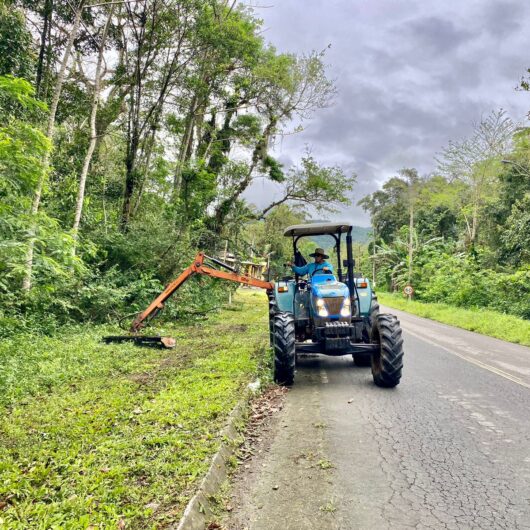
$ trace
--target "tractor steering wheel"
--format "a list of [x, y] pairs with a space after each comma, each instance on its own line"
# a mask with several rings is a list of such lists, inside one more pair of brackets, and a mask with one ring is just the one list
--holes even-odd
[[327, 267], [325, 268], [319, 269], [315, 269], [311, 274], [311, 279], [315, 274], [319, 273], [324, 274], [332, 274], [332, 271]]

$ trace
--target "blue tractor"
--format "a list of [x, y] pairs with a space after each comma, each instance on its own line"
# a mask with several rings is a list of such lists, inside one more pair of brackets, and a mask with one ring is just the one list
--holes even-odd
[[[316, 270], [312, 277], [287, 276], [275, 282], [268, 292], [270, 309], [269, 314], [270, 341], [274, 352], [274, 378], [277, 383], [291, 385], [294, 381], [297, 354], [317, 353], [335, 356], [352, 355], [356, 366], [371, 366], [374, 383], [382, 387], [395, 387], [400, 381], [403, 363], [403, 341], [399, 320], [393, 315], [380, 313], [377, 299], [368, 279], [354, 273], [355, 263], [352, 250], [352, 225], [348, 223], [314, 223], [289, 226], [283, 234], [292, 238], [295, 265], [302, 266], [306, 262], [298, 247], [299, 242], [303, 237], [332, 236], [338, 266], [336, 275], [324, 270]], [[345, 241], [346, 259], [341, 261], [341, 244]]]
[[[329, 355], [352, 355], [356, 366], [371, 366], [375, 384], [382, 387], [394, 387], [400, 382], [403, 360], [403, 341], [399, 322], [395, 316], [388, 314], [380, 314], [377, 299], [368, 279], [355, 275], [352, 248], [352, 225], [348, 223], [314, 223], [287, 227], [284, 235], [292, 238], [295, 264], [300, 266], [306, 263], [298, 247], [300, 239], [306, 237], [331, 236], [337, 259], [337, 276], [324, 269], [316, 270], [311, 277], [288, 276], [274, 282], [266, 281], [239, 273], [234, 267], [202, 252], [198, 253], [191, 264], [156, 297], [145, 310], [136, 315], [130, 326], [128, 335], [104, 337], [105, 343], [131, 341], [137, 344], [173, 348], [176, 344], [174, 337], [146, 336], [140, 332], [163, 308], [167, 300], [192, 276], [200, 274], [265, 289], [269, 298], [269, 319], [270, 339], [274, 352], [274, 380], [280, 384], [290, 385], [294, 382], [297, 353], [319, 353]], [[341, 261], [343, 235], [345, 241], [346, 259]]]

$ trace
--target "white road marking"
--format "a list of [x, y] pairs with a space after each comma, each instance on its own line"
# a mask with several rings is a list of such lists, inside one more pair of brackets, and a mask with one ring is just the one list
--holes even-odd
[[320, 371], [320, 375], [321, 381], [323, 384], [327, 384], [329, 382], [327, 374], [325, 370], [326, 369], [321, 368]]
[[444, 350], [468, 362], [476, 365], [522, 386], [530, 389], [530, 384], [500, 369], [473, 358], [464, 355], [451, 350], [446, 347], [419, 334], [411, 331], [405, 327], [404, 331], [434, 346]]

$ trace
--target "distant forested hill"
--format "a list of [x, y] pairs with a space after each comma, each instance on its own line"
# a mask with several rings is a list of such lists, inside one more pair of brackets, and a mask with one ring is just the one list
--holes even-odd
[[[358, 243], [364, 244], [368, 242], [370, 238], [371, 228], [367, 227], [353, 226], [352, 234], [353, 242]], [[310, 239], [314, 241], [316, 245], [323, 248], [328, 249], [333, 245], [332, 240], [330, 236], [315, 236]]]

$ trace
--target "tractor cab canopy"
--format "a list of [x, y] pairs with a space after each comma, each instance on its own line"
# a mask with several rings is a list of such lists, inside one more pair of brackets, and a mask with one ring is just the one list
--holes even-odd
[[323, 223], [316, 223], [293, 225], [286, 228], [284, 232], [284, 236], [298, 237], [317, 235], [336, 235], [345, 234], [351, 231], [352, 227], [351, 223], [341, 222], [327, 222]]
[[[293, 252], [296, 259], [298, 252], [298, 248], [297, 244], [300, 238], [314, 236], [329, 235], [334, 238], [338, 264], [337, 273], [339, 281], [347, 284], [349, 289], [350, 295], [353, 299], [355, 287], [354, 282], [354, 267], [355, 263], [353, 257], [351, 232], [352, 234], [353, 225], [348, 222], [322, 222], [318, 223], [314, 223], [294, 225], [287, 227], [284, 232], [284, 236], [293, 238]], [[341, 259], [341, 243], [342, 235], [345, 235], [347, 259], [343, 261]], [[346, 274], [343, 274], [342, 266], [346, 267]]]

